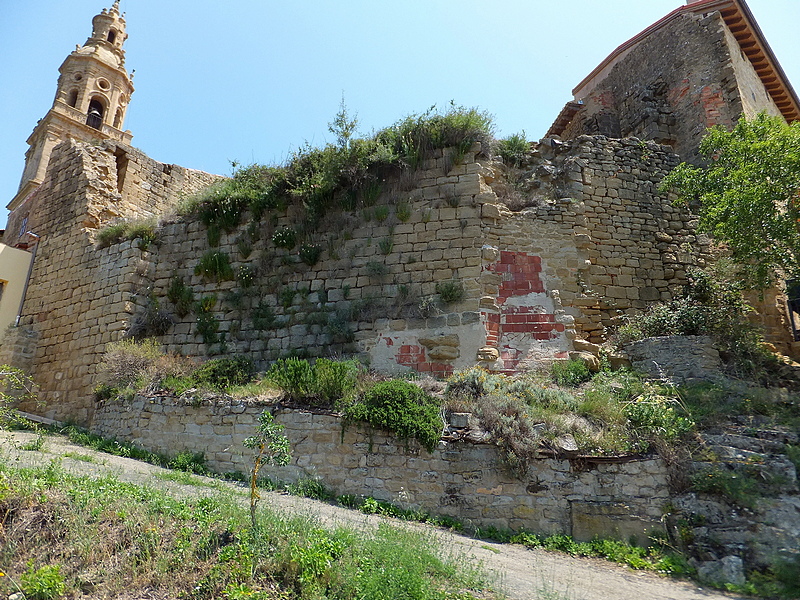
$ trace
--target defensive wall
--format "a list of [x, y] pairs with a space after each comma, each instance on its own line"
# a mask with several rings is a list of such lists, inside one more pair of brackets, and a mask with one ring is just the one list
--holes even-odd
[[[7, 333], [0, 358], [27, 368], [40, 386], [47, 416], [90, 424], [99, 362], [106, 344], [134, 330], [153, 335], [171, 352], [200, 357], [236, 353], [249, 355], [263, 368], [269, 361], [299, 351], [310, 356], [357, 354], [385, 373], [412, 369], [442, 377], [475, 363], [506, 374], [568, 356], [574, 338], [603, 342], [623, 315], [677, 294], [686, 280], [686, 268], [708, 261], [709, 239], [696, 233], [694, 217], [658, 193], [658, 182], [679, 160], [667, 147], [631, 139], [582, 136], [573, 141], [544, 140], [523, 169], [511, 169], [484, 156], [478, 144], [456, 165], [446, 149], [414, 171], [387, 178], [371, 204], [351, 211], [331, 210], [316, 228], [308, 228], [296, 207], [255, 222], [247, 216], [212, 247], [206, 227], [193, 217], [166, 218], [151, 245], [128, 241], [101, 248], [95, 245], [97, 229], [121, 219], [171, 213], [178, 200], [217, 178], [210, 175], [154, 162], [137, 151], [110, 141], [96, 146], [67, 141], [55, 149], [46, 181], [30, 200], [27, 228], [41, 236], [21, 326]], [[772, 342], [789, 347], [778, 305], [761, 313]], [[168, 297], [176, 281], [193, 295], [193, 310], [185, 313]], [[231, 266], [228, 278], [198, 267], [209, 252]], [[277, 231], [306, 231], [292, 249], [277, 247], [272, 238]], [[9, 231], [19, 231], [19, 223], [9, 223]]]

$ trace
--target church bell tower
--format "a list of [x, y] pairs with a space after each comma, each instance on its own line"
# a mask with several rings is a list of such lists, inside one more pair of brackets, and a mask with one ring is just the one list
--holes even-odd
[[132, 138], [131, 133], [122, 129], [129, 101], [134, 90], [131, 78], [124, 67], [125, 57], [123, 45], [127, 37], [125, 20], [119, 9], [120, 1], [116, 0], [110, 9], [104, 9], [94, 17], [92, 34], [83, 46], [77, 46], [61, 65], [54, 104], [44, 118], [40, 120], [27, 141], [29, 149], [26, 153], [25, 167], [18, 192], [8, 207], [12, 211], [20, 205], [30, 193], [42, 183], [53, 147], [69, 138], [87, 142], [110, 139], [129, 144]]

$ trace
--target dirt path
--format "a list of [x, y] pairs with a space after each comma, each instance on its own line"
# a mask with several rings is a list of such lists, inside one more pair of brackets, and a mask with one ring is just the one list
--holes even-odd
[[[724, 600], [737, 597], [699, 587], [695, 584], [670, 580], [650, 573], [635, 571], [598, 559], [580, 559], [539, 549], [530, 550], [518, 545], [498, 544], [477, 540], [420, 524], [410, 524], [397, 521], [400, 526], [414, 527], [433, 532], [443, 545], [482, 562], [486, 570], [497, 575], [503, 588], [511, 600], [532, 600], [540, 598], [551, 600]], [[112, 474], [125, 481], [161, 489], [175, 496], [200, 495], [214, 495], [222, 491], [239, 495], [245, 501], [248, 489], [215, 479], [191, 476], [191, 486], [168, 479], [173, 472], [146, 463], [98, 452], [72, 444], [62, 436], [47, 436], [43, 447], [40, 451], [21, 450], [22, 445], [35, 439], [33, 433], [0, 431], [0, 460], [12, 467], [44, 466], [57, 459], [68, 473], [93, 477]], [[362, 528], [373, 527], [387, 519], [333, 506], [318, 501], [275, 493], [264, 494], [264, 501], [275, 508], [314, 516], [324, 523], [346, 525]]]

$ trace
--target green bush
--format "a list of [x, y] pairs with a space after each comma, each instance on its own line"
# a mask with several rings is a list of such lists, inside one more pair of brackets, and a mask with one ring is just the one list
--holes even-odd
[[204, 279], [218, 282], [230, 280], [234, 280], [234, 272], [227, 253], [219, 251], [209, 251], [204, 254], [196, 266], [194, 271], [196, 275], [201, 275]]
[[453, 279], [455, 280], [443, 281], [437, 282], [435, 288], [436, 292], [439, 296], [443, 303], [447, 304], [459, 302], [465, 298], [465, 290], [461, 281]]
[[448, 378], [445, 394], [449, 396], [464, 396], [472, 399], [476, 399], [481, 396], [494, 393], [503, 388], [505, 384], [504, 376], [492, 373], [481, 367], [472, 367], [456, 372]]
[[322, 246], [318, 244], [308, 243], [302, 243], [299, 249], [298, 254], [302, 262], [309, 266], [313, 266], [318, 262], [323, 250]]
[[277, 247], [289, 250], [293, 249], [296, 245], [297, 235], [295, 230], [289, 227], [283, 227], [283, 228], [276, 230], [273, 234], [271, 238], [272, 243]]
[[358, 382], [359, 373], [362, 369], [360, 364], [355, 360], [337, 361], [319, 358], [313, 366], [316, 393], [327, 403], [332, 403], [345, 397], [355, 389]]
[[167, 291], [167, 298], [174, 305], [175, 310], [179, 317], [184, 317], [191, 312], [191, 309], [194, 302], [194, 293], [192, 289], [185, 284], [183, 278], [176, 274], [171, 278], [169, 287]]
[[430, 453], [434, 450], [440, 441], [443, 428], [440, 402], [412, 383], [397, 380], [378, 383], [366, 391], [353, 403], [346, 407], [344, 413], [345, 423], [363, 422], [392, 431], [404, 439], [416, 438]]
[[289, 358], [276, 361], [267, 371], [265, 377], [280, 388], [293, 401], [298, 401], [310, 395], [315, 388], [313, 369], [306, 359]]
[[521, 133], [512, 135], [497, 142], [497, 152], [503, 159], [506, 164], [517, 167], [521, 166], [525, 159], [531, 152], [531, 144], [527, 141], [525, 132], [523, 130]]
[[557, 361], [552, 364], [551, 371], [551, 376], [554, 382], [561, 386], [576, 387], [592, 378], [588, 367], [583, 361], [577, 360], [568, 360], [566, 361]]
[[29, 563], [28, 569], [20, 576], [21, 586], [26, 598], [33, 600], [53, 600], [63, 595], [66, 589], [64, 578], [61, 574], [60, 569], [60, 565], [46, 565], [35, 569], [33, 563]]
[[223, 389], [235, 386], [240, 386], [252, 381], [255, 373], [255, 365], [250, 358], [243, 356], [234, 356], [215, 359], [210, 360], [204, 363], [192, 373], [192, 377], [199, 385], [219, 389]]

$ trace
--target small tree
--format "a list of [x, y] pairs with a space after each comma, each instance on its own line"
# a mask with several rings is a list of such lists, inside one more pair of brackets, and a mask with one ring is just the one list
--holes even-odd
[[788, 278], [800, 275], [800, 140], [800, 122], [787, 125], [783, 118], [761, 114], [751, 120], [741, 119], [731, 132], [719, 126], [710, 129], [700, 145], [700, 153], [707, 161], [706, 166], [698, 167], [682, 163], [665, 178], [661, 186], [663, 191], [674, 191], [681, 201], [695, 208], [694, 203], [699, 203], [700, 229], [713, 235], [716, 240], [726, 245], [731, 257], [740, 267], [740, 275], [745, 285], [752, 289], [765, 289], [775, 282], [777, 272]]
[[263, 465], [268, 464], [279, 466], [285, 466], [289, 461], [291, 457], [290, 447], [288, 438], [282, 433], [284, 426], [275, 422], [271, 413], [266, 410], [261, 413], [259, 420], [258, 434], [245, 439], [244, 445], [257, 451], [254, 457], [250, 481], [251, 492], [250, 497], [250, 510], [252, 526], [256, 528], [256, 507], [260, 497], [257, 484], [258, 473]]
[[13, 420], [12, 406], [23, 400], [34, 398], [34, 384], [31, 378], [20, 369], [6, 365], [0, 365], [0, 427]]

